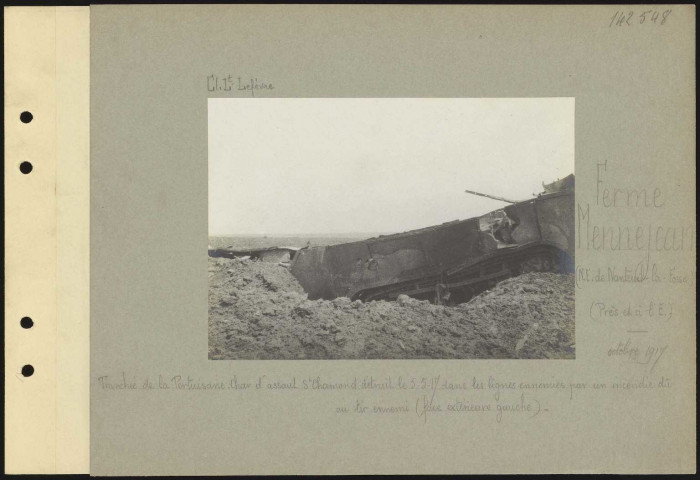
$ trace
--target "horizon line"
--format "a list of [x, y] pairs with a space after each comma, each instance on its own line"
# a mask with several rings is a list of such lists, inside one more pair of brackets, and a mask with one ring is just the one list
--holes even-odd
[[215, 234], [207, 234], [211, 237], [241, 237], [245, 236], [268, 237], [309, 237], [348, 236], [373, 235], [389, 235], [397, 232], [340, 232], [338, 233], [328, 232], [322, 233], [237, 233]]

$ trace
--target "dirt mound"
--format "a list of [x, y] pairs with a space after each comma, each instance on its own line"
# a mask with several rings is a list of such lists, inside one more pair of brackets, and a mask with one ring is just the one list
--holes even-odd
[[438, 306], [401, 295], [396, 302], [376, 301], [365, 303], [344, 298], [311, 301], [287, 269], [277, 264], [241, 259], [209, 258], [209, 355], [211, 359], [328, 359], [411, 358], [574, 358], [574, 281], [571, 275], [533, 273], [506, 280], [468, 302], [454, 307]]

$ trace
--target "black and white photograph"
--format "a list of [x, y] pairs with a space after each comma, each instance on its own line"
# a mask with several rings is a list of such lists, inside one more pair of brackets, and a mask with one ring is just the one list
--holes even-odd
[[5, 174], [5, 473], [109, 476], [447, 475], [638, 474], [691, 473], [697, 471], [696, 405], [697, 385], [696, 10], [690, 5], [219, 4], [135, 4], [110, 2], [79, 6], [23, 6], [4, 7]]
[[208, 230], [209, 360], [290, 359], [575, 359], [574, 98], [210, 98], [208, 102]]

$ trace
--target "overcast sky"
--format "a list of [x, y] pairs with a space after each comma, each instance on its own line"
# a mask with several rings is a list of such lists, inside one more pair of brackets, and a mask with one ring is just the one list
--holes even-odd
[[574, 172], [574, 98], [482, 99], [304, 99], [230, 98], [209, 100], [209, 235], [262, 234], [393, 233], [476, 216], [501, 207], [505, 203], [463, 193], [465, 188], [521, 201], [541, 191], [542, 182], [550, 182]]

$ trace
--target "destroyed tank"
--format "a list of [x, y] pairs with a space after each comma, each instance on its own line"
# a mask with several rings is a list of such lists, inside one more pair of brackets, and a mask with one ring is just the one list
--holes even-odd
[[312, 299], [331, 299], [345, 296], [353, 300], [395, 300], [400, 294], [441, 304], [461, 303], [507, 278], [530, 272], [574, 272], [574, 174], [543, 186], [543, 192], [534, 198], [522, 201], [514, 201], [475, 192], [467, 192], [503, 201], [511, 204], [481, 216], [391, 235], [383, 235], [359, 241], [328, 246], [316, 246], [299, 249], [291, 260], [290, 271]]

